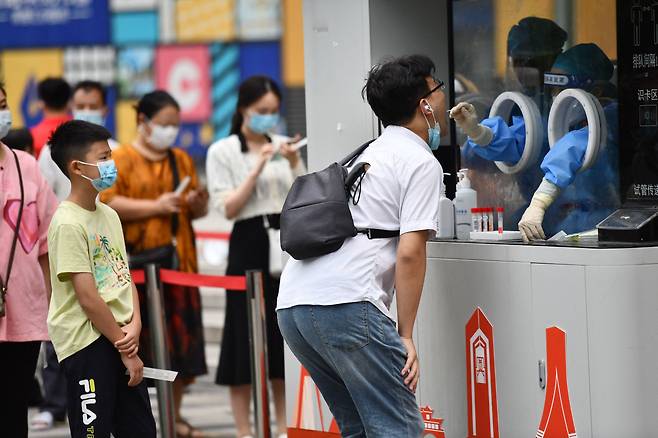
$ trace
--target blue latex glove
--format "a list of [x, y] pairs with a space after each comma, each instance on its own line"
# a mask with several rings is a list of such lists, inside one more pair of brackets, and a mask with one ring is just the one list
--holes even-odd
[[583, 164], [588, 142], [588, 128], [586, 127], [579, 130], [569, 132], [555, 144], [551, 150], [545, 156], [541, 164], [541, 169], [546, 174], [544, 178], [554, 184], [561, 189], [568, 187], [574, 180], [579, 170]]
[[487, 160], [494, 161], [501, 161], [512, 164], [516, 164], [522, 156], [525, 144], [525, 124], [522, 117], [516, 116], [512, 118], [512, 125], [509, 127], [501, 117], [496, 116], [482, 120], [481, 124], [491, 129], [493, 133], [493, 139], [487, 146], [482, 146], [475, 143], [470, 139], [467, 141], [468, 147], [472, 148], [474, 153]]

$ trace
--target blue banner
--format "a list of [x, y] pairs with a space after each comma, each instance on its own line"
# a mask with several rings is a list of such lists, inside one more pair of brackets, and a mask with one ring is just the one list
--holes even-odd
[[0, 48], [48, 47], [70, 45], [87, 45], [110, 44], [110, 14], [107, 0], [0, 0], [0, 27], [2, 35], [0, 39]]

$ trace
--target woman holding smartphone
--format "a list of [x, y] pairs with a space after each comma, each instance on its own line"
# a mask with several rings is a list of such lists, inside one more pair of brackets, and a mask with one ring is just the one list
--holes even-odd
[[[278, 124], [281, 99], [281, 93], [276, 83], [268, 77], [254, 76], [244, 81], [240, 86], [237, 107], [233, 117], [231, 135], [213, 144], [209, 149], [206, 163], [208, 183], [213, 207], [235, 222], [229, 245], [227, 275], [244, 275], [247, 270], [261, 270], [264, 274], [269, 370], [274, 396], [279, 436], [286, 436], [283, 343], [276, 319], [275, 309], [279, 284], [278, 277], [270, 268], [270, 244], [278, 246], [278, 242], [270, 242], [271, 229], [279, 229], [279, 217], [286, 195], [295, 178], [306, 171], [299, 154], [292, 145], [299, 138], [291, 139], [271, 133]], [[216, 383], [230, 386], [231, 402], [239, 438], [252, 437], [249, 418], [251, 395], [251, 381], [246, 298], [244, 292], [228, 290], [227, 304], [219, 364]]]

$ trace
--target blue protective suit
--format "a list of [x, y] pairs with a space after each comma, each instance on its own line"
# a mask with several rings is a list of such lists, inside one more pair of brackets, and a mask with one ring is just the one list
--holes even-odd
[[525, 141], [525, 124], [523, 118], [519, 116], [512, 116], [512, 125], [508, 126], [506, 122], [499, 116], [482, 120], [481, 124], [491, 129], [493, 133], [493, 138], [490, 144], [486, 146], [481, 146], [468, 139], [465, 145], [464, 152], [467, 153], [471, 151], [485, 160], [494, 161], [501, 161], [506, 163], [515, 164], [520, 160], [524, 149]]
[[544, 173], [544, 178], [551, 182], [563, 190], [573, 182], [577, 174], [583, 163], [587, 148], [589, 131], [587, 126], [578, 130], [570, 131], [560, 139], [546, 155], [543, 160], [540, 167]]
[[[588, 127], [570, 132], [561, 139], [544, 158], [541, 165], [547, 179], [560, 187], [563, 191], [546, 213], [545, 225], [550, 226], [550, 235], [562, 230], [569, 234], [588, 230], [593, 228], [621, 205], [619, 183], [618, 105], [615, 101], [604, 107], [608, 131], [605, 147], [599, 151], [598, 157], [592, 167], [581, 173], [577, 173], [583, 162], [587, 144]], [[578, 164], [566, 164], [572, 157]]]

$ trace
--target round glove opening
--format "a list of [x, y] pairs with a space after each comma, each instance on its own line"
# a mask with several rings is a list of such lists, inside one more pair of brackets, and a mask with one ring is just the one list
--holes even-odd
[[530, 98], [519, 92], [504, 92], [496, 98], [489, 113], [489, 117], [500, 116], [503, 120], [508, 121], [515, 106], [519, 108], [523, 117], [526, 131], [524, 148], [523, 153], [520, 159], [517, 163], [507, 163], [496, 160], [496, 165], [503, 173], [510, 174], [514, 174], [523, 171], [536, 162], [539, 156], [543, 142], [544, 132], [540, 111], [535, 102]]
[[580, 89], [567, 89], [558, 94], [553, 103], [549, 114], [548, 125], [548, 135], [549, 145], [551, 148], [563, 137], [569, 132], [569, 125], [573, 120], [569, 115], [574, 104], [578, 104], [582, 106], [586, 117], [588, 128], [588, 142], [583, 164], [578, 172], [583, 172], [592, 166], [596, 161], [599, 151], [605, 147], [607, 135], [607, 128], [606, 119], [601, 105], [597, 98], [585, 91]]

